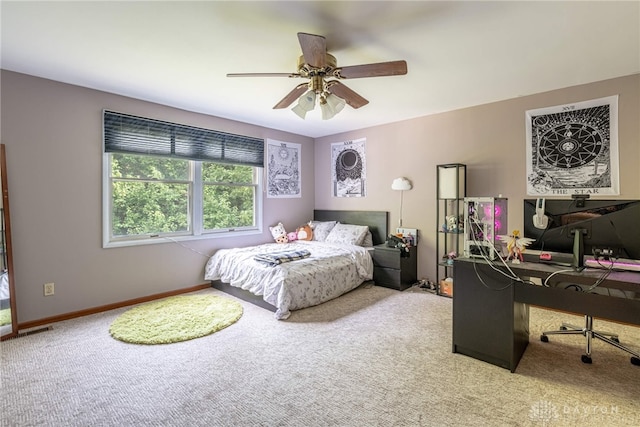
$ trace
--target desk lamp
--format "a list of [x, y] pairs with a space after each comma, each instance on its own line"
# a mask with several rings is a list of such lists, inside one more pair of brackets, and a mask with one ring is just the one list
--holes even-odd
[[403, 195], [404, 191], [412, 190], [412, 184], [407, 178], [401, 177], [393, 180], [391, 188], [394, 190], [401, 192], [400, 201], [399, 227], [402, 227], [402, 215], [403, 199]]

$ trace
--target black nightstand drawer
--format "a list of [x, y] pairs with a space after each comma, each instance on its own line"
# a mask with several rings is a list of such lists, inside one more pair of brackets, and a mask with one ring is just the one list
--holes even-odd
[[401, 279], [402, 271], [398, 269], [394, 269], [375, 266], [374, 271], [375, 284], [380, 286], [391, 287], [395, 289], [401, 288]]
[[395, 248], [390, 248], [377, 246], [372, 254], [374, 263], [376, 266], [385, 267], [396, 269], [400, 269], [402, 260], [400, 254], [400, 250]]
[[402, 290], [409, 288], [417, 281], [417, 252], [416, 247], [411, 247], [408, 253], [397, 248], [391, 248], [384, 245], [376, 245], [372, 253], [374, 265], [374, 281], [376, 285]]

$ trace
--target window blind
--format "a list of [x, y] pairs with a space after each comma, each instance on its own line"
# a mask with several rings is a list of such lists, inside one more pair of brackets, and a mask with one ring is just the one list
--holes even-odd
[[134, 116], [105, 110], [103, 118], [104, 142], [104, 148], [105, 152], [163, 156], [191, 160], [212, 161], [222, 163], [260, 167], [264, 166], [264, 139], [244, 136]]

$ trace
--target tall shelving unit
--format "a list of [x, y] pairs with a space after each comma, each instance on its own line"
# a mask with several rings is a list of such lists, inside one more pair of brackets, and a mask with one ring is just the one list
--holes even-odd
[[452, 289], [445, 291], [441, 286], [441, 281], [447, 278], [453, 277], [453, 259], [448, 256], [455, 253], [455, 257], [460, 256], [463, 249], [464, 199], [466, 195], [466, 165], [457, 163], [449, 164], [437, 165], [436, 212], [437, 227], [436, 248], [436, 287], [438, 295], [452, 296]]

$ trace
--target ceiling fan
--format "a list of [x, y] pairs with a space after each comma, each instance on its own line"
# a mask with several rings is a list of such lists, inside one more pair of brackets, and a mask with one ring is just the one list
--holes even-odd
[[226, 77], [273, 77], [306, 78], [310, 81], [298, 85], [272, 108], [277, 109], [287, 108], [297, 99], [298, 103], [292, 110], [303, 119], [308, 111], [313, 110], [317, 98], [321, 107], [323, 119], [329, 119], [339, 112], [346, 103], [356, 109], [368, 104], [367, 100], [340, 82], [343, 79], [400, 75], [405, 75], [407, 71], [406, 61], [402, 60], [378, 63], [339, 67], [336, 58], [326, 51], [326, 39], [322, 36], [299, 32], [298, 37], [303, 55], [299, 57], [297, 73], [229, 73]]

